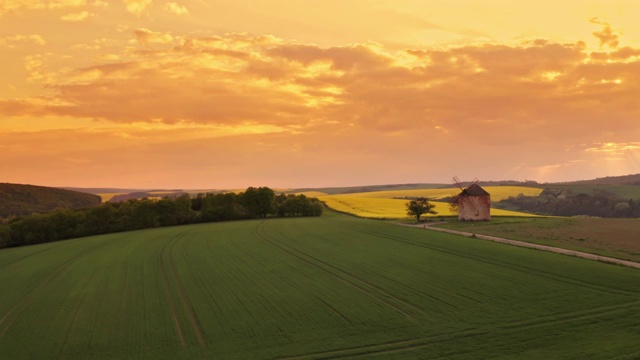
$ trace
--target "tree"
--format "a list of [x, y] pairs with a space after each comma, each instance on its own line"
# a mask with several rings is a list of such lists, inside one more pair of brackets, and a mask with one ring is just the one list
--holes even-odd
[[321, 216], [323, 209], [323, 205], [318, 199], [307, 197], [303, 194], [296, 195], [292, 194], [284, 195], [286, 194], [281, 194], [275, 197], [275, 205], [277, 214], [282, 217], [289, 216]]
[[453, 196], [449, 198], [448, 199], [449, 209], [451, 213], [455, 214], [459, 214], [459, 205], [458, 200], [459, 202], [459, 196]]
[[245, 192], [241, 194], [241, 201], [244, 206], [249, 212], [251, 216], [256, 216], [264, 219], [268, 213], [273, 213], [275, 202], [275, 192], [271, 189], [267, 187], [258, 187], [260, 188], [248, 187]]
[[241, 196], [234, 193], [229, 193], [215, 194], [211, 193], [204, 196], [203, 201], [201, 215], [201, 220], [205, 222], [218, 221], [235, 220], [249, 217], [247, 210], [240, 202]]
[[8, 246], [10, 243], [11, 238], [10, 227], [2, 224], [0, 224], [0, 249]]
[[432, 209], [436, 206], [433, 204], [429, 203], [427, 198], [420, 197], [419, 199], [409, 201], [406, 205], [407, 211], [407, 215], [416, 216], [417, 223], [418, 221], [419, 223], [421, 215], [426, 214], [436, 214], [438, 213]]

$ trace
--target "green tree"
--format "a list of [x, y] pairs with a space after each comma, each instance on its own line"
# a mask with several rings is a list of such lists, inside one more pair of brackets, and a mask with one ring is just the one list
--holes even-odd
[[11, 235], [9, 226], [4, 225], [0, 224], [0, 249], [8, 246], [10, 242], [11, 238]]
[[321, 216], [323, 209], [323, 205], [317, 198], [309, 198], [302, 194], [298, 195], [290, 194], [287, 195], [281, 194], [275, 198], [276, 207], [278, 216], [284, 217], [287, 216]]
[[424, 214], [436, 214], [438, 213], [432, 209], [436, 206], [433, 204], [429, 203], [427, 198], [420, 197], [419, 199], [409, 201], [406, 205], [407, 211], [407, 215], [416, 216], [417, 223], [420, 221], [420, 217]]
[[84, 231], [86, 235], [102, 234], [111, 232], [114, 227], [116, 210], [112, 203], [106, 203], [89, 209], [86, 214], [84, 221]]
[[210, 193], [204, 196], [202, 200], [201, 220], [205, 222], [217, 221], [234, 220], [240, 219], [248, 217], [247, 210], [240, 203], [240, 195], [233, 193], [216, 194]]
[[249, 187], [241, 196], [241, 202], [250, 214], [252, 216], [256, 216], [261, 218], [265, 218], [269, 214], [274, 212], [275, 204], [275, 192], [271, 189], [267, 187], [258, 187], [260, 188]]

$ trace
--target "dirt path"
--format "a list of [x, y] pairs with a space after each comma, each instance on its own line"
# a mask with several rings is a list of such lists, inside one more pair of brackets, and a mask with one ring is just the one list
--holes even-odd
[[557, 253], [572, 256], [593, 260], [617, 264], [636, 268], [640, 268], [640, 263], [631, 261], [625, 260], [588, 253], [555, 247], [521, 241], [510, 239], [486, 235], [434, 227], [432, 226], [443, 223], [441, 221], [428, 224], [407, 224], [397, 223], [398, 225], [421, 228], [430, 230], [471, 237], [475, 235], [475, 238], [513, 245], [523, 247], [535, 249]]

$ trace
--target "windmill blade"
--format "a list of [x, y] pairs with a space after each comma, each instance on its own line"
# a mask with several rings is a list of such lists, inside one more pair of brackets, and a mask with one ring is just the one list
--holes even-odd
[[457, 187], [462, 191], [464, 191], [464, 189], [461, 184], [457, 176], [453, 176], [452, 180]]

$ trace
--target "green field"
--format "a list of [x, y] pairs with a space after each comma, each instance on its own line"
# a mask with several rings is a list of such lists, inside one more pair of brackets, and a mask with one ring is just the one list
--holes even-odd
[[450, 221], [436, 226], [462, 231], [501, 237], [585, 252], [632, 261], [640, 262], [640, 219], [626, 219], [581, 217], [501, 217], [494, 218], [489, 222], [466, 222]]
[[633, 359], [640, 357], [640, 270], [555, 254], [330, 213], [318, 218], [271, 219], [182, 226], [99, 236], [0, 251], [0, 359], [341, 359], [346, 358], [407, 359], [443, 358], [458, 359], [540, 359], [544, 358]]

